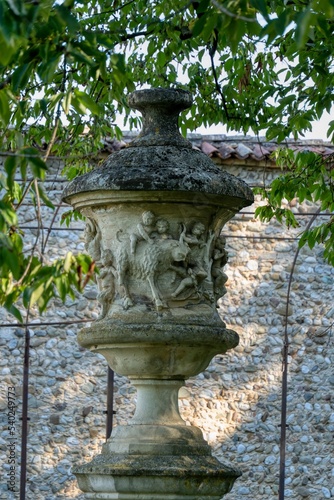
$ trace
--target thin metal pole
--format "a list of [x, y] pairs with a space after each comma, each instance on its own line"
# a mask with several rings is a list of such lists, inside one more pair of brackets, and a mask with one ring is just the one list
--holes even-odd
[[[22, 423], [21, 446], [21, 462], [20, 485], [20, 500], [25, 500], [26, 496], [26, 481], [27, 459], [27, 446], [28, 424], [28, 395], [29, 373], [29, 358], [30, 338], [30, 334], [28, 326], [26, 324], [25, 331], [25, 346], [24, 355], [23, 378], [23, 385], [22, 408]], [[28, 313], [27, 316], [28, 319]]]
[[[290, 273], [288, 285], [285, 314], [284, 337], [282, 364], [282, 393], [281, 416], [281, 421], [280, 428], [281, 426], [280, 440], [280, 456], [279, 479], [279, 485], [278, 500], [284, 500], [285, 496], [284, 492], [285, 484], [285, 465], [286, 449], [287, 407], [288, 374], [288, 357], [289, 351], [288, 322], [288, 318], [290, 297], [293, 275], [301, 247], [299, 247], [295, 253]], [[312, 218], [308, 223], [305, 230], [309, 230], [318, 214], [320, 213], [321, 209], [319, 208], [316, 213], [314, 213]]]
[[106, 440], [108, 440], [111, 435], [113, 426], [114, 404], [114, 372], [108, 365], [107, 384], [107, 408], [106, 412], [107, 416], [106, 421]]
[[288, 352], [289, 344], [285, 339], [284, 343], [283, 352], [283, 357], [282, 392], [281, 415], [281, 421], [280, 428], [281, 426], [280, 443], [280, 458], [279, 481], [279, 500], [284, 500], [285, 478], [285, 469], [286, 447], [286, 427], [287, 405], [287, 385], [288, 377], [287, 379], [288, 369]]

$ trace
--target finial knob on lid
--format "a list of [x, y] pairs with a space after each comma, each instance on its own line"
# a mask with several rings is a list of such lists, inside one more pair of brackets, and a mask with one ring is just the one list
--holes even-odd
[[139, 110], [142, 114], [143, 120], [143, 127], [141, 132], [137, 138], [128, 145], [131, 147], [145, 146], [170, 145], [191, 148], [191, 144], [179, 134], [178, 121], [179, 113], [192, 106], [193, 100], [191, 93], [187, 91], [179, 89], [173, 89], [155, 88], [135, 91], [128, 96], [128, 103], [131, 108]]

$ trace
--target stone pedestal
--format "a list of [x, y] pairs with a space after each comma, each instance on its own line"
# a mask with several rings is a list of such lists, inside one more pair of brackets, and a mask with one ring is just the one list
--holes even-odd
[[100, 267], [98, 280], [101, 317], [90, 327], [79, 332], [79, 344], [103, 354], [114, 371], [130, 378], [137, 389], [138, 400], [135, 415], [127, 426], [117, 426], [100, 454], [89, 463], [75, 469], [80, 487], [90, 499], [156, 500], [160, 499], [220, 499], [229, 491], [240, 472], [231, 466], [221, 464], [214, 458], [199, 429], [185, 425], [178, 411], [178, 391], [187, 377], [195, 375], [205, 369], [214, 355], [224, 353], [238, 344], [238, 336], [221, 321], [216, 309], [216, 300], [225, 292], [223, 267], [226, 262], [225, 242], [219, 237], [222, 225], [239, 210], [253, 201], [252, 193], [244, 183], [222, 171], [203, 154], [192, 149], [190, 144], [177, 132], [177, 114], [191, 105], [191, 96], [188, 92], [163, 89], [153, 89], [133, 93], [128, 100], [131, 106], [142, 111], [144, 122], [142, 133], [129, 147], [111, 156], [103, 166], [74, 180], [66, 189], [64, 199], [87, 217], [86, 239], [87, 249]]

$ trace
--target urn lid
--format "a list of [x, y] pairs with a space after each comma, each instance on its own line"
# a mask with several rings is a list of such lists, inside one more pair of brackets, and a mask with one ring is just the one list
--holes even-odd
[[239, 208], [250, 205], [253, 201], [253, 193], [246, 183], [218, 167], [203, 152], [193, 149], [189, 141], [182, 137], [178, 129], [178, 121], [179, 113], [192, 105], [192, 95], [187, 91], [176, 89], [153, 88], [134, 92], [128, 96], [128, 102], [131, 107], [140, 111], [143, 119], [143, 127], [138, 137], [125, 148], [109, 156], [105, 162], [88, 173], [77, 177], [67, 186], [63, 194], [63, 200], [69, 204], [74, 195], [85, 192], [104, 191], [171, 191], [201, 193], [207, 195], [225, 196], [235, 199], [235, 205]]

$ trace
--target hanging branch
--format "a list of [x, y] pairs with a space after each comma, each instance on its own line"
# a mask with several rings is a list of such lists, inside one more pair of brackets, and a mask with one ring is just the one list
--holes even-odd
[[[44, 247], [44, 230], [42, 218], [41, 213], [41, 204], [39, 192], [38, 180], [34, 178], [34, 184], [36, 196], [36, 214], [38, 226], [38, 231], [41, 236], [41, 249], [45, 248]], [[40, 259], [43, 260], [43, 257]], [[43, 253], [42, 251], [41, 256]]]
[[63, 206], [63, 204], [59, 204], [54, 211], [52, 219], [50, 225], [47, 230], [47, 233], [45, 238], [44, 243], [41, 248], [41, 255], [43, 256], [45, 252], [46, 248], [51, 232], [53, 228], [53, 225], [57, 217], [61, 207]]
[[[26, 197], [29, 192], [31, 187], [33, 184], [35, 179], [31, 179], [25, 189], [20, 200], [15, 207], [15, 208], [16, 213], [21, 206]], [[22, 156], [24, 156], [23, 154]]]
[[211, 65], [211, 67], [215, 83], [215, 85], [216, 89], [222, 100], [223, 108], [225, 112], [227, 120], [231, 119], [227, 106], [227, 102], [226, 101], [225, 96], [221, 88], [221, 86], [218, 80], [218, 77], [216, 68], [214, 60], [214, 57], [217, 50], [218, 44], [218, 32], [215, 28], [214, 33], [213, 41], [211, 45], [209, 45], [209, 54]]
[[[22, 421], [21, 448], [21, 462], [20, 485], [20, 500], [26, 500], [26, 480], [28, 425], [29, 416], [28, 418], [29, 372], [29, 360], [30, 334], [28, 326], [30, 314], [30, 306], [28, 306], [26, 311], [25, 328], [25, 345], [24, 356], [23, 379]], [[30, 256], [27, 267], [21, 277], [17, 284], [21, 284], [29, 272], [34, 254], [36, 250], [40, 235], [42, 232], [41, 253], [41, 260], [43, 259], [43, 255], [46, 243], [43, 239], [43, 226], [41, 212], [41, 206], [38, 182], [37, 177], [29, 183], [28, 187], [25, 191], [25, 196], [34, 183], [36, 198], [36, 213], [38, 224], [37, 235]], [[56, 141], [57, 133], [61, 118], [61, 104], [59, 101], [55, 118], [55, 123], [51, 139], [46, 152], [43, 158], [44, 162], [46, 162]], [[67, 78], [66, 69], [66, 54], [64, 57], [64, 65], [63, 78], [61, 87], [61, 91], [64, 92]], [[19, 206], [22, 204], [24, 197], [20, 201]], [[54, 222], [55, 218], [51, 221]]]

